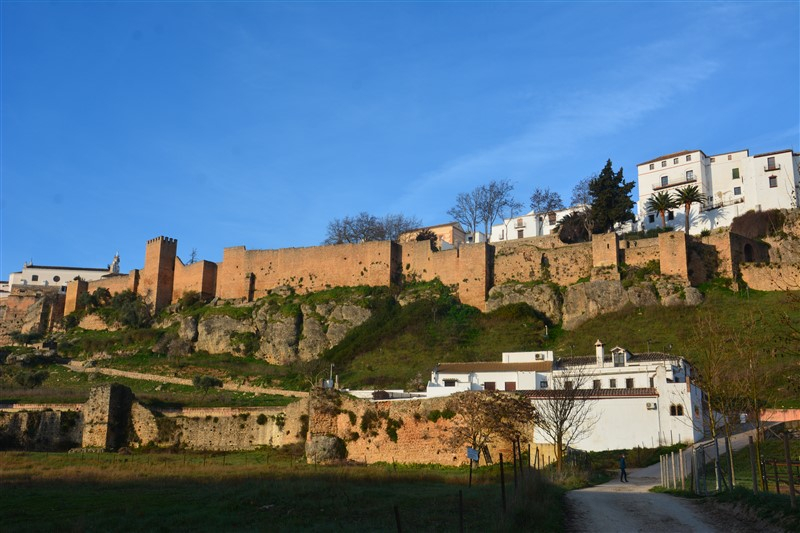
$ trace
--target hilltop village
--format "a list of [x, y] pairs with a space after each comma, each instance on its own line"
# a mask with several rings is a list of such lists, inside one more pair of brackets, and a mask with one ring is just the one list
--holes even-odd
[[[678, 212], [667, 214], [675, 229], [645, 234], [609, 232], [593, 235], [590, 242], [566, 244], [552, 231], [559, 219], [573, 211], [534, 213], [503, 221], [491, 231], [491, 241], [468, 233], [456, 222], [416, 229], [396, 240], [272, 250], [249, 250], [244, 246], [225, 247], [221, 263], [201, 260], [185, 264], [177, 255], [177, 239], [158, 235], [145, 243], [143, 268], [120, 273], [118, 256], [107, 269], [27, 265], [12, 277], [8, 292], [0, 301], [0, 334], [6, 345], [15, 333], [60, 331], [69, 316], [84, 330], [105, 330], [111, 326], [86, 308], [90, 295], [128, 293], [142, 298], [154, 312], [174, 310], [189, 295], [211, 306], [242, 306], [287, 294], [311, 294], [336, 288], [381, 287], [399, 289], [411, 283], [437, 281], [450, 289], [460, 302], [486, 313], [520, 301], [567, 331], [602, 313], [633, 307], [698, 305], [703, 299], [696, 286], [716, 278], [762, 291], [787, 290], [800, 282], [797, 240], [800, 228], [794, 191], [800, 181], [796, 155], [789, 151], [750, 157], [746, 151], [708, 157], [700, 151], [682, 151], [639, 165], [639, 191], [659, 191], [696, 182], [709, 192], [707, 205], [689, 206], [690, 225]], [[468, 390], [519, 392], [534, 405], [549, 401], [550, 390], [579, 389], [591, 392], [594, 407], [584, 414], [596, 420], [596, 430], [583, 438], [583, 448], [593, 450], [699, 441], [704, 436], [703, 394], [692, 380], [692, 365], [681, 356], [662, 352], [634, 352], [625, 348], [623, 338], [609, 352], [598, 338], [594, 356], [569, 362], [555, 359], [551, 351], [498, 353], [494, 361], [442, 364], [433, 369], [425, 391], [412, 393], [396, 390], [353, 391], [344, 399], [333, 400], [324, 392], [282, 408], [229, 409], [222, 421], [216, 409], [154, 410], [139, 403], [129, 389], [116, 385], [95, 390], [86, 404], [42, 407], [50, 421], [33, 428], [29, 407], [7, 406], [3, 427], [18, 439], [29, 428], [27, 439], [44, 448], [58, 445], [113, 448], [149, 444], [205, 449], [248, 449], [304, 442], [315, 460], [330, 456], [338, 442], [346, 443], [347, 453], [370, 462], [388, 460], [460, 464], [464, 461], [445, 440], [453, 422], [428, 414], [448, 410], [451, 395]], [[361, 306], [333, 301], [325, 305], [301, 306], [289, 317], [264, 307], [243, 322], [224, 316], [169, 318], [165, 326], [175, 325], [185, 354], [197, 349], [210, 353], [246, 353], [278, 365], [314, 360], [370, 316]], [[753, 211], [774, 210], [786, 221], [779, 235], [740, 233], [720, 221], [733, 221], [753, 201]], [[735, 178], [763, 173], [765, 186], [746, 192], [715, 185], [730, 174]], [[367, 425], [376, 401], [382, 402], [382, 416], [398, 425], [384, 436]], [[653, 229], [656, 213], [642, 213], [630, 229]], [[651, 273], [646, 283], [632, 284], [622, 274], [633, 269]], [[593, 377], [578, 382], [573, 373], [579, 360]], [[794, 186], [787, 193], [775, 175], [782, 169]], [[80, 419], [64, 433], [63, 415], [72, 412]], [[415, 239], [423, 231], [436, 235], [436, 241]], [[369, 439], [356, 439], [358, 420]], [[534, 442], [547, 447], [548, 438], [538, 434]], [[430, 453], [431, 438], [439, 444], [434, 457]], [[633, 411], [639, 413], [636, 424], [628, 424]], [[327, 389], [337, 387], [331, 374]], [[171, 420], [168, 432], [161, 417]], [[492, 444], [495, 451], [508, 443]]]

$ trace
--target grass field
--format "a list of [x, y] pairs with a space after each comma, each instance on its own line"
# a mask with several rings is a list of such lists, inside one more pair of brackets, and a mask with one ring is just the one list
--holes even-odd
[[59, 365], [46, 365], [49, 376], [42, 386], [37, 388], [26, 388], [14, 382], [12, 372], [6, 368], [0, 376], [0, 403], [82, 403], [87, 401], [91, 388], [102, 384], [117, 383], [130, 387], [138, 399], [145, 403], [156, 402], [162, 404], [171, 404], [175, 406], [197, 407], [226, 406], [234, 407], [243, 406], [282, 406], [297, 400], [293, 397], [211, 389], [205, 394], [196, 388], [191, 386], [132, 379], [115, 376], [107, 376], [100, 374], [74, 372]]
[[457, 531], [459, 526], [459, 491], [463, 496], [463, 518], [466, 531], [562, 531], [562, 490], [532, 474], [514, 488], [513, 475], [506, 469], [507, 512], [503, 513], [498, 467], [477, 469], [470, 489], [467, 468], [387, 465], [317, 467], [300, 462], [298, 457], [278, 449], [221, 455], [181, 454], [55, 454], [10, 452], [0, 453], [0, 511], [3, 532], [69, 530], [92, 531], [138, 530], [203, 531], [397, 531], [395, 507], [404, 531]]

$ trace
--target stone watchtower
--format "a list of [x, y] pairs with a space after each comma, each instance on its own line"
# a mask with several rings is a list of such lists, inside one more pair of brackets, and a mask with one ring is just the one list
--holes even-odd
[[172, 297], [177, 246], [177, 239], [160, 236], [147, 241], [145, 263], [140, 284], [140, 291], [143, 297], [154, 306], [156, 312], [170, 304]]

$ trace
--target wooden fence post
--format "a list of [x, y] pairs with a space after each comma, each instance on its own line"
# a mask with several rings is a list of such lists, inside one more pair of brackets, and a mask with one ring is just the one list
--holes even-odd
[[501, 453], [499, 454], [500, 462], [500, 469], [501, 485], [502, 507], [503, 512], [505, 513], [506, 507], [506, 495], [505, 490], [504, 469], [503, 454]]
[[756, 495], [758, 494], [758, 487], [759, 481], [757, 478], [757, 473], [754, 442], [752, 436], [748, 436], [749, 444], [749, 451], [751, 467], [752, 484], [753, 488], [753, 494]]
[[679, 453], [680, 472], [681, 480], [681, 490], [685, 490], [685, 475], [684, 458], [684, 454], [682, 450]]
[[797, 506], [794, 484], [794, 477], [790, 452], [789, 440], [789, 436], [787, 432], [784, 432], [783, 436], [784, 452], [788, 474], [788, 482], [791, 508], [796, 510]]

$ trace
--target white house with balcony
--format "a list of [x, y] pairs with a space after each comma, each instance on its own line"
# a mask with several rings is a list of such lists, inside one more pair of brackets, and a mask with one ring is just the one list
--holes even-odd
[[43, 286], [58, 287], [61, 292], [66, 292], [67, 284], [77, 278], [87, 281], [94, 281], [111, 274], [118, 274], [120, 259], [118, 253], [107, 268], [95, 268], [60, 266], [51, 266], [35, 265], [27, 262], [23, 267], [22, 271], [11, 273], [8, 280], [9, 290], [15, 286]]
[[[652, 159], [638, 165], [639, 219], [643, 230], [661, 227], [660, 214], [646, 211], [647, 201], [656, 193], [663, 191], [673, 194], [675, 190], [694, 184], [707, 199], [706, 203], [692, 205], [689, 216], [690, 234], [698, 234], [703, 231], [729, 226], [734, 218], [750, 210], [789, 209], [798, 207], [798, 189], [800, 185], [800, 155], [788, 149], [750, 156], [748, 149], [708, 156], [700, 150], [686, 150]], [[685, 227], [684, 206], [679, 206], [666, 214], [667, 224], [679, 230]]]
[[560, 220], [566, 215], [584, 210], [586, 206], [575, 206], [565, 209], [543, 213], [539, 213], [532, 211], [526, 214], [515, 217], [505, 219], [500, 223], [492, 226], [490, 237], [491, 242], [511, 240], [533, 237], [545, 236], [554, 233], [553, 231]]
[[[440, 363], [433, 370], [426, 391], [426, 397], [441, 397], [464, 391], [496, 390], [520, 393], [529, 397], [534, 404], [548, 401], [562, 389], [586, 389], [584, 399], [589, 405], [587, 423], [591, 424], [591, 431], [569, 443], [571, 447], [590, 451], [656, 446], [681, 442], [692, 443], [703, 439], [705, 420], [701, 403], [702, 391], [691, 382], [692, 368], [686, 360], [678, 356], [660, 352], [632, 353], [618, 346], [607, 353], [603, 343], [597, 340], [594, 356], [574, 357], [554, 360], [553, 351], [505, 352], [500, 362]], [[534, 443], [550, 444], [546, 435], [534, 430]]]
[[546, 388], [553, 365], [553, 351], [537, 351], [535, 352], [511, 352], [503, 353], [501, 362], [438, 363], [433, 370], [425, 392], [428, 397], [441, 397], [464, 391], [497, 390], [502, 391], [535, 390], [541, 387]]

